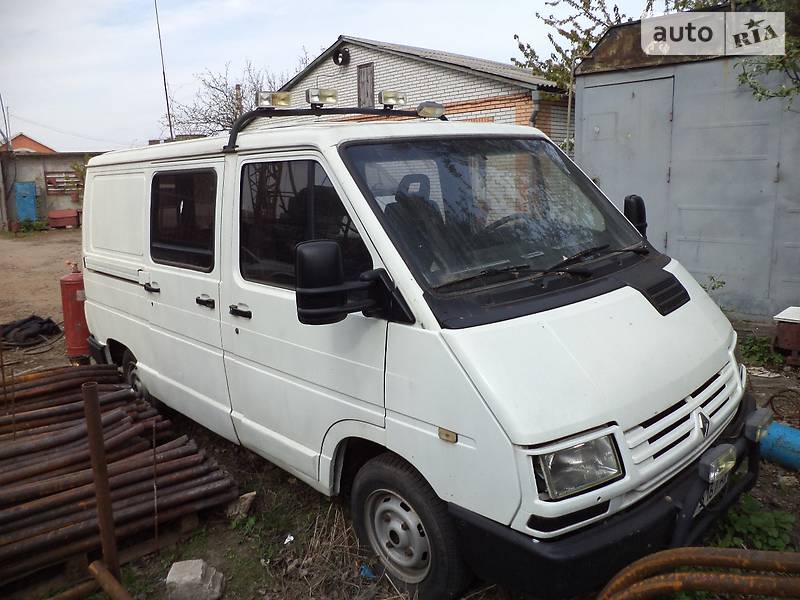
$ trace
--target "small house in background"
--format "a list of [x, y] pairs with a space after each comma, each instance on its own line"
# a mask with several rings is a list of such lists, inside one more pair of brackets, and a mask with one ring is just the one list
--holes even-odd
[[338, 92], [338, 105], [352, 107], [378, 107], [378, 93], [382, 90], [392, 90], [406, 93], [408, 108], [414, 107], [421, 101], [430, 100], [442, 103], [449, 119], [536, 126], [560, 144], [567, 136], [567, 97], [555, 84], [513, 65], [441, 51], [346, 36], [341, 37], [280, 89], [291, 92], [292, 107], [306, 107], [305, 94], [306, 88], [335, 88]]
[[90, 158], [101, 152], [59, 152], [23, 133], [19, 133], [11, 137], [10, 144], [4, 144], [0, 149], [0, 229], [7, 229], [10, 223], [29, 221], [46, 221], [53, 226], [76, 225], [82, 208], [83, 181], [82, 168]]
[[636, 194], [646, 199], [649, 240], [655, 247], [680, 261], [700, 283], [710, 288], [722, 307], [740, 317], [771, 317], [800, 298], [800, 116], [797, 99], [790, 111], [784, 99], [756, 100], [750, 88], [739, 84], [737, 65], [743, 57], [707, 56], [646, 55], [641, 48], [640, 21], [612, 26], [576, 70], [575, 160], [620, 209], [625, 195]]
[[52, 154], [57, 152], [55, 150], [22, 133], [17, 133], [11, 138], [10, 143], [3, 144], [0, 148], [0, 152], [8, 151], [10, 147], [16, 152], [31, 152], [41, 154]]

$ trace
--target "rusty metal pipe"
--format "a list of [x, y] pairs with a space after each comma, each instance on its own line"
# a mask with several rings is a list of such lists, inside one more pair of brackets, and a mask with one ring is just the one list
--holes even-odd
[[[114, 522], [117, 527], [129, 521], [166, 510], [190, 502], [213, 496], [224, 492], [235, 485], [231, 479], [223, 479], [166, 495], [160, 495], [154, 503], [152, 496], [136, 504], [112, 513], [110, 499], [107, 508], [109, 517], [115, 520], [108, 523], [110, 530], [105, 528], [103, 513], [98, 509], [99, 519], [91, 518], [50, 531], [0, 546], [0, 561], [4, 561], [14, 556], [29, 554], [45, 548], [67, 543], [95, 533], [99, 530], [105, 557], [108, 542], [113, 545], [109, 554], [112, 560], [117, 560], [114, 533]], [[99, 500], [98, 507], [103, 506]]]
[[59, 392], [76, 388], [88, 381], [105, 384], [108, 383], [119, 383], [119, 377], [115, 375], [102, 375], [100, 376], [84, 377], [63, 381], [59, 381], [36, 387], [29, 388], [16, 392], [19, 396], [20, 400], [26, 400], [37, 399], [44, 396], [49, 396]]
[[109, 474], [107, 464], [99, 400], [97, 390], [97, 382], [87, 382], [82, 385], [86, 421], [96, 500], [97, 517], [100, 534], [103, 557], [113, 577], [119, 580], [121, 576], [114, 526], [114, 517], [110, 494]]
[[644, 600], [683, 591], [707, 591], [717, 593], [766, 596], [772, 598], [800, 598], [800, 577], [792, 577], [772, 575], [744, 575], [714, 572], [683, 572], [656, 576], [637, 583], [608, 597], [608, 600]]
[[[11, 532], [0, 537], [0, 547], [36, 536], [47, 532], [61, 529], [69, 525], [77, 524], [88, 521], [96, 514], [92, 506], [81, 511], [72, 513], [58, 518], [50, 518], [37, 524], [22, 528], [16, 528]], [[158, 487], [158, 496], [169, 496], [181, 492], [198, 488], [227, 478], [222, 472], [217, 470], [197, 478], [163, 488]], [[116, 516], [119, 511], [148, 502], [152, 503], [154, 494], [151, 481], [150, 490], [122, 499], [113, 500], [112, 507]], [[234, 485], [231, 480], [230, 485]]]
[[798, 553], [703, 547], [688, 547], [661, 551], [638, 560], [621, 570], [605, 587], [598, 596], [598, 600], [607, 600], [614, 595], [640, 581], [676, 568], [685, 566], [698, 567], [729, 568], [742, 570], [769, 571], [795, 574], [800, 572], [800, 557]]
[[80, 583], [49, 598], [48, 600], [82, 600], [98, 589], [99, 585], [93, 578], [92, 580]]
[[45, 379], [64, 372], [82, 372], [99, 370], [104, 371], [114, 371], [119, 369], [116, 365], [81, 365], [77, 366], [59, 366], [51, 367], [25, 374], [15, 376], [14, 378], [7, 378], [7, 383], [11, 384], [36, 380]]
[[[41, 399], [34, 399], [22, 402], [20, 405], [20, 410], [28, 411], [55, 406], [80, 400], [81, 396], [79, 388], [74, 391], [48, 396]], [[118, 391], [131, 388], [127, 383], [115, 383], [113, 384], [106, 384], [98, 385], [98, 392], [105, 393]], [[0, 409], [0, 415], [8, 413], [5, 409]]]
[[[5, 523], [19, 518], [60, 504], [65, 502], [83, 498], [92, 495], [93, 487], [90, 483], [82, 486], [17, 505], [0, 510], [0, 523]], [[196, 465], [202, 462], [204, 458], [203, 454], [197, 453], [170, 461], [156, 464], [156, 475], [165, 474]], [[116, 486], [126, 485], [152, 477], [152, 465], [121, 474], [110, 479], [112, 489]]]
[[[87, 380], [97, 377], [116, 377], [120, 379], [119, 373], [115, 369], [90, 367], [92, 368], [76, 368], [68, 369], [63, 372], [52, 374], [48, 376], [26, 381], [13, 379], [5, 385], [9, 392], [13, 389], [19, 392], [24, 390], [33, 389], [40, 387], [45, 387], [51, 384], [71, 381], [76, 380]], [[75, 387], [80, 386], [82, 382]]]
[[[16, 423], [21, 423], [27, 421], [36, 421], [43, 418], [67, 415], [71, 413], [81, 413], [83, 409], [83, 401], [76, 401], [39, 409], [23, 411], [17, 411], [16, 418]], [[130, 388], [119, 391], [97, 395], [101, 405], [134, 397], [134, 392]], [[0, 416], [0, 426], [9, 424], [12, 418], [8, 416]]]
[[[72, 473], [86, 469], [91, 467], [90, 458], [86, 460], [66, 467], [17, 481], [16, 484], [30, 483], [42, 481], [51, 477], [55, 477]], [[144, 439], [138, 439], [140, 440], [107, 454], [107, 460], [109, 464], [129, 457], [133, 455], [147, 450], [150, 446]]]
[[109, 375], [103, 375], [79, 377], [67, 380], [61, 380], [19, 390], [12, 386], [8, 393], [16, 393], [19, 400], [27, 400], [38, 397], [51, 395], [57, 392], [62, 392], [79, 386], [86, 382], [91, 381], [98, 383], [119, 383], [120, 379], [118, 375], [107, 374]]
[[[91, 456], [89, 446], [51, 458], [47, 461], [43, 461], [8, 472], [0, 473], [0, 485], [17, 482], [45, 473], [52, 475], [60, 468], [83, 463]], [[108, 432], [105, 438], [104, 444], [107, 451], [113, 449], [144, 431], [144, 426], [140, 424], [132, 425], [131, 420], [127, 423], [123, 420], [124, 426]]]
[[[45, 439], [31, 440], [21, 440], [0, 445], [0, 458], [12, 457], [27, 454], [38, 450], [58, 447], [67, 442], [83, 438], [86, 434], [86, 424], [74, 427], [59, 434], [49, 436]], [[126, 412], [116, 409], [103, 415], [101, 420], [104, 425], [110, 424], [120, 420], [126, 416]]]
[[[60, 492], [85, 484], [93, 480], [93, 469], [86, 469], [78, 472], [51, 478], [31, 483], [0, 489], [0, 505], [15, 502], [19, 502]], [[119, 475], [153, 463], [153, 453], [148, 451], [142, 452], [113, 463], [108, 466], [108, 471], [111, 476]], [[160, 462], [181, 457], [196, 451], [197, 447], [193, 442], [189, 442], [180, 447], [162, 452], [156, 449], [156, 462]], [[103, 438], [99, 438], [101, 444]], [[90, 448], [92, 442], [90, 437]]]
[[[97, 548], [99, 544], [99, 538], [97, 534], [72, 543], [59, 546], [32, 556], [25, 557], [18, 561], [0, 564], [0, 581], [9, 583], [53, 564], [57, 564], [65, 558], [76, 554]], [[156, 519], [160, 526], [188, 514], [194, 513], [209, 507], [225, 504], [238, 497], [238, 491], [235, 487], [223, 493], [212, 497], [180, 505], [172, 509], [159, 513]], [[151, 530], [154, 524], [154, 519], [151, 515], [118, 527], [117, 532], [120, 537], [127, 537], [145, 531]]]
[[[96, 500], [91, 496], [79, 500], [61, 504], [55, 507], [20, 518], [0, 526], [0, 535], [5, 535], [21, 528], [31, 526], [66, 515], [72, 514], [94, 506]], [[177, 483], [186, 481], [207, 474], [211, 469], [216, 468], [211, 460], [196, 466], [161, 475], [156, 478], [156, 484], [159, 489]], [[112, 482], [112, 501], [126, 498], [145, 491], [153, 489], [153, 477], [135, 483], [115, 488]]]
[[[7, 437], [9, 433], [16, 432], [18, 436], [21, 434], [31, 436], [40, 434], [41, 432], [29, 431], [47, 425], [51, 425], [64, 422], [65, 420], [82, 421], [77, 416], [81, 413], [75, 411], [75, 405], [72, 405], [71, 412], [62, 415], [56, 414], [48, 416], [40, 416], [35, 419], [25, 420], [24, 419], [11, 423], [0, 425], [0, 432]], [[104, 413], [117, 408], [121, 408], [127, 412], [136, 414], [136, 411], [130, 409], [128, 400], [124, 399], [117, 399], [103, 404], [100, 411]], [[82, 404], [77, 407], [82, 409]]]
[[133, 600], [131, 596], [121, 584], [118, 579], [106, 565], [101, 561], [93, 561], [88, 568], [89, 572], [100, 585], [106, 594], [113, 600]]

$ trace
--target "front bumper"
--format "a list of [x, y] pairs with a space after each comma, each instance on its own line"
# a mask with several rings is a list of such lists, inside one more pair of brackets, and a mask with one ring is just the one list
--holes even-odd
[[450, 503], [449, 510], [456, 525], [465, 559], [476, 574], [483, 579], [505, 585], [517, 590], [532, 592], [543, 598], [563, 598], [597, 589], [623, 567], [647, 554], [670, 547], [691, 545], [701, 538], [716, 519], [757, 482], [759, 463], [759, 446], [743, 436], [743, 423], [756, 407], [751, 395], [746, 392], [736, 417], [725, 429], [712, 447], [722, 443], [733, 444], [737, 452], [736, 476], [711, 505], [694, 517], [694, 512], [708, 484], [700, 476], [698, 470], [699, 459], [645, 499], [628, 509], [586, 528], [559, 538], [541, 541]]

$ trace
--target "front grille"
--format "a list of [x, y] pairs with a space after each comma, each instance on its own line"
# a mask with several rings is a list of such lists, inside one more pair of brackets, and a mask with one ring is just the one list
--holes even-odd
[[731, 361], [707, 381], [682, 400], [625, 432], [625, 439], [635, 464], [654, 463], [667, 460], [668, 456], [681, 450], [689, 442], [697, 421], [697, 415], [701, 410], [709, 420], [710, 424], [708, 435], [714, 433], [722, 424], [721, 411], [733, 399], [736, 388], [735, 364]]
[[644, 294], [661, 315], [666, 316], [675, 310], [688, 302], [690, 298], [687, 291], [674, 275], [668, 273], [666, 278], [644, 289]]

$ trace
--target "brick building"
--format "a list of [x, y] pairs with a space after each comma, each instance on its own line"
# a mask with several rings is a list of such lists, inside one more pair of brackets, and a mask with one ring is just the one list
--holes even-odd
[[394, 90], [406, 93], [408, 106], [413, 107], [425, 99], [443, 103], [449, 119], [537, 126], [559, 144], [566, 136], [567, 98], [553, 83], [512, 65], [440, 51], [345, 36], [341, 37], [285, 85], [281, 90], [292, 92], [292, 107], [305, 107], [305, 89], [321, 87], [338, 89], [340, 106], [376, 106], [380, 90]]
[[[59, 152], [23, 133], [12, 136], [10, 152], [7, 144], [0, 145], [0, 230], [8, 228], [10, 222], [30, 220], [47, 220], [53, 211], [79, 211], [82, 207], [82, 181], [76, 166], [84, 165], [89, 159], [100, 152]], [[24, 207], [22, 216], [17, 213]]]

